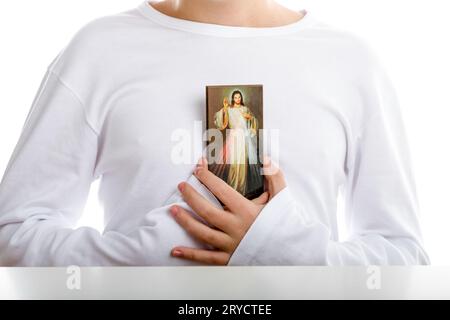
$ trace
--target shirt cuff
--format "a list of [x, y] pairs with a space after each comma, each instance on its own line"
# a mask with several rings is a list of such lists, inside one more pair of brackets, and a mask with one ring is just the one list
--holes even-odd
[[[216, 207], [220, 209], [223, 209], [223, 207], [217, 199], [208, 188], [204, 185], [192, 174], [187, 180], [186, 182], [190, 184], [197, 192]], [[175, 203], [183, 202], [184, 201], [181, 194], [178, 189], [165, 201], [164, 205], [169, 205]]]
[[[251, 265], [254, 260], [262, 261], [261, 257], [257, 258], [264, 248], [264, 244], [271, 239], [273, 233], [280, 229], [277, 228], [283, 218], [282, 212], [290, 211], [295, 204], [295, 203], [289, 188], [286, 187], [276, 194], [265, 206], [261, 211], [233, 253], [228, 263], [229, 266], [237, 265]], [[264, 255], [270, 256], [273, 254], [269, 252], [264, 252]], [[273, 255], [277, 255], [276, 251]]]

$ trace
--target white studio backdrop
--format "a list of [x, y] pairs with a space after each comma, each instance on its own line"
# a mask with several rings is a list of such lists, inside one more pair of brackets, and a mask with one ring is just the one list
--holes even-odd
[[[450, 265], [450, 207], [450, 58], [450, 20], [448, 16], [450, 2], [445, 0], [304, 0], [278, 0], [283, 4], [293, 9], [305, 9], [321, 20], [363, 36], [373, 46], [383, 62], [396, 88], [400, 100], [409, 140], [421, 211], [421, 220], [426, 246], [433, 265]], [[70, 40], [74, 33], [90, 20], [129, 9], [140, 4], [141, 0], [80, 0], [76, 1], [60, 0], [42, 0], [38, 1], [0, 1], [0, 176], [2, 176], [18, 138], [37, 89], [49, 63]], [[93, 185], [80, 225], [87, 225], [102, 230], [102, 209], [97, 199], [98, 180]]]

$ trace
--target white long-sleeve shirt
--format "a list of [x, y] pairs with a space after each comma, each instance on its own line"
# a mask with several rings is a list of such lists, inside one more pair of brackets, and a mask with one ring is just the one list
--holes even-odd
[[[172, 161], [173, 133], [181, 129], [193, 133], [196, 121], [205, 121], [205, 85], [260, 84], [264, 85], [264, 129], [279, 129], [279, 163], [289, 185], [265, 206], [231, 257], [229, 265], [339, 265], [362, 264], [428, 264], [429, 260], [423, 246], [418, 219], [418, 204], [407, 141], [399, 106], [393, 86], [371, 47], [360, 37], [316, 20], [309, 11], [300, 21], [285, 26], [257, 28], [227, 26], [189, 21], [167, 16], [144, 2], [133, 10], [97, 19], [84, 26], [50, 65], [24, 125], [23, 130], [0, 183], [0, 265], [38, 266], [157, 265], [195, 265], [199, 263], [169, 256], [171, 249], [177, 245], [210, 248], [191, 237], [171, 216], [168, 210], [171, 204], [178, 203], [186, 207], [176, 189], [178, 183], [186, 179], [216, 205], [221, 205], [191, 173], [205, 143], [192, 133], [192, 164], [177, 164]], [[99, 198], [103, 206], [105, 227], [103, 233], [89, 227], [74, 228], [84, 209], [91, 183], [100, 178]], [[337, 198], [341, 186], [345, 192], [345, 215], [349, 238], [340, 240], [337, 225]]]

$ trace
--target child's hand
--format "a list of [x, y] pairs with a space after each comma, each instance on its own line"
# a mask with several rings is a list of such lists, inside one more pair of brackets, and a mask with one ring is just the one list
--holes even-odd
[[218, 177], [208, 170], [207, 162], [202, 158], [194, 173], [197, 178], [226, 206], [226, 210], [218, 209], [197, 192], [192, 186], [184, 182], [179, 184], [179, 189], [186, 203], [200, 216], [216, 228], [211, 228], [195, 219], [184, 209], [178, 206], [171, 207], [171, 213], [179, 224], [190, 234], [201, 241], [213, 246], [217, 250], [207, 250], [184, 247], [175, 247], [172, 251], [173, 256], [205, 263], [212, 265], [227, 265], [232, 254], [248, 230], [268, 201], [286, 186], [282, 172], [267, 159], [264, 162], [264, 171], [267, 184], [267, 191], [254, 200], [249, 200], [243, 196]]

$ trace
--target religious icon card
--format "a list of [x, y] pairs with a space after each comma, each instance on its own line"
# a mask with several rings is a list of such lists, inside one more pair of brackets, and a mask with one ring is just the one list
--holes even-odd
[[247, 198], [252, 199], [258, 197], [264, 190], [264, 177], [262, 173], [262, 159], [263, 99], [263, 85], [212, 85], [206, 87], [206, 103], [207, 155], [209, 170], [225, 181], [232, 187]]

